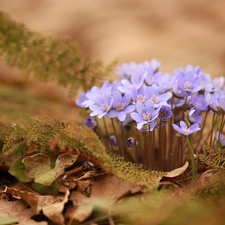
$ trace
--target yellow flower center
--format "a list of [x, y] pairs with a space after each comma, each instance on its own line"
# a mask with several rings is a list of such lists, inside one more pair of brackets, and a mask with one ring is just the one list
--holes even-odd
[[151, 117], [150, 113], [146, 112], [145, 114], [144, 112], [142, 116], [144, 120], [148, 121], [152, 118]]
[[118, 104], [116, 107], [117, 112], [118, 111], [122, 111], [124, 108], [124, 104], [122, 103], [123, 104]]
[[106, 103], [104, 103], [100, 105], [100, 107], [103, 111], [107, 111], [109, 107], [110, 106]]
[[188, 81], [186, 81], [183, 86], [185, 90], [191, 90], [192, 88], [192, 84]]

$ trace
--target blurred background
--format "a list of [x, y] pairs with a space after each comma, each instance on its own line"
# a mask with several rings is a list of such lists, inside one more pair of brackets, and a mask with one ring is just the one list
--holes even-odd
[[[70, 36], [79, 43], [84, 56], [90, 56], [108, 63], [116, 59], [120, 64], [126, 62], [135, 61], [139, 62], [154, 58], [158, 59], [161, 63], [163, 72], [172, 73], [175, 68], [188, 65], [186, 64], [200, 65], [203, 71], [210, 74], [215, 77], [225, 75], [225, 15], [224, 11], [225, 7], [225, 0], [216, 0], [212, 1], [206, 0], [182, 0], [171, 0], [167, 1], [163, 0], [94, 0], [87, 0], [83, 1], [77, 0], [66, 0], [62, 1], [50, 0], [40, 0], [36, 1], [24, 0], [0, 0], [0, 10], [6, 13], [13, 19], [24, 24], [32, 30], [40, 32], [47, 35], [64, 36]], [[21, 79], [20, 74], [17, 70], [8, 68], [3, 62], [0, 62], [0, 76], [9, 79]], [[63, 101], [71, 101], [66, 93], [59, 87], [57, 87], [57, 97]], [[35, 87], [46, 88], [50, 90], [53, 84], [44, 85], [35, 83]]]

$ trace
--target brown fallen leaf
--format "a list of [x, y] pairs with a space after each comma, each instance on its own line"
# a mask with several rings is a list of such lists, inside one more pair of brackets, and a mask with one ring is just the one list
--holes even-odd
[[51, 205], [45, 206], [42, 208], [43, 214], [52, 221], [58, 225], [63, 225], [65, 224], [65, 220], [63, 215], [62, 212], [63, 212], [65, 203], [68, 201], [69, 194], [70, 194], [69, 190], [68, 189], [64, 197], [63, 201], [55, 203]]
[[6, 186], [5, 185], [5, 190], [2, 192], [10, 194], [15, 198], [24, 200], [31, 208], [34, 213], [37, 214], [41, 211], [44, 206], [50, 205], [60, 200], [59, 197], [51, 196], [41, 195], [31, 192], [18, 189], [14, 188], [10, 188]]
[[69, 221], [68, 224], [71, 224], [73, 221], [74, 220], [81, 222], [83, 222], [88, 218], [90, 217], [93, 211], [94, 207], [93, 205], [89, 204], [84, 204], [77, 206], [73, 206], [67, 209], [65, 215], [64, 215], [66, 220]]
[[[119, 178], [114, 175], [109, 175], [105, 174], [105, 175], [94, 177], [91, 184], [92, 190], [90, 197], [79, 191], [75, 191], [71, 192], [70, 199], [75, 207], [73, 207], [67, 211], [66, 210], [65, 216], [69, 221], [76, 220], [82, 222], [86, 220], [91, 214], [95, 206], [98, 206], [102, 208], [106, 208], [125, 196], [137, 193], [142, 190], [140, 186], [132, 184], [123, 180]], [[80, 179], [79, 182], [83, 182]]]
[[183, 166], [178, 168], [166, 173], [166, 174], [162, 176], [164, 177], [171, 178], [176, 177], [184, 173], [188, 167], [189, 164], [187, 160]]
[[[141, 192], [142, 188], [138, 185], [133, 184], [123, 180], [119, 178], [114, 175], [109, 174], [105, 174], [105, 175], [97, 177], [95, 177], [92, 181], [92, 191], [90, 197], [91, 198], [84, 197], [86, 198], [80, 198], [80, 195], [76, 194], [76, 192], [72, 192], [70, 196], [70, 198], [74, 203], [75, 204], [85, 203], [89, 202], [90, 203], [93, 199], [93, 203], [100, 203], [103, 199], [104, 205], [106, 200], [107, 201], [107, 205], [110, 205], [114, 203], [118, 200], [122, 198], [127, 195], [135, 194], [136, 193]], [[77, 196], [79, 196], [79, 200], [77, 200]], [[78, 201], [80, 200], [81, 202]]]
[[15, 198], [18, 199], [23, 199], [31, 207], [34, 212], [35, 213], [39, 213], [41, 209], [38, 204], [39, 200], [38, 195], [30, 192], [21, 190], [14, 188], [10, 188], [6, 186], [3, 192], [10, 194]]

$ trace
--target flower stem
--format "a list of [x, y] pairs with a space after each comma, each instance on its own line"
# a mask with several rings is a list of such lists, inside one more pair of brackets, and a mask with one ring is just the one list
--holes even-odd
[[[103, 117], [103, 121], [105, 132], [106, 132], [107, 140], [109, 140], [109, 135], [106, 123], [105, 118], [106, 117]], [[113, 153], [113, 146], [110, 141], [110, 146]]]
[[119, 142], [118, 136], [116, 131], [114, 123], [113, 118], [111, 118], [112, 128], [113, 126], [113, 131], [115, 135], [118, 148], [119, 154], [122, 158], [123, 157]]
[[191, 153], [191, 157], [192, 171], [192, 189], [194, 186], [194, 184], [197, 170], [196, 172], [196, 166], [194, 154], [193, 144], [192, 135], [188, 135], [190, 136], [187, 136], [187, 141], [190, 148]]
[[127, 154], [125, 142], [124, 133], [123, 123], [121, 121], [121, 127], [120, 125], [121, 129], [121, 133], [122, 145], [122, 153], [121, 151], [122, 156], [126, 157], [124, 156]]

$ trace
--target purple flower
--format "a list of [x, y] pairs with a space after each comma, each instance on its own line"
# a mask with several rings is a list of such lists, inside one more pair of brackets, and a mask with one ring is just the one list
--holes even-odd
[[113, 146], [117, 146], [117, 141], [115, 136], [113, 135], [112, 134], [109, 138], [109, 143]]
[[135, 89], [132, 89], [131, 93], [134, 103], [138, 102], [139, 101], [143, 103], [146, 101], [147, 101], [147, 99], [146, 94], [147, 96], [146, 90], [146, 86], [144, 85], [142, 85], [139, 90]]
[[138, 90], [141, 86], [143, 83], [144, 78], [142, 78], [142, 77], [135, 74], [131, 76], [131, 81], [125, 80], [127, 79], [122, 79], [120, 82], [121, 85], [117, 88], [120, 92], [125, 93], [131, 93], [133, 89], [137, 89]]
[[212, 94], [210, 93], [206, 93], [205, 96], [206, 101], [208, 105], [213, 111], [218, 112], [218, 110], [217, 106], [219, 106], [219, 101], [222, 101], [220, 100], [221, 96], [217, 93]]
[[101, 118], [107, 114], [110, 109], [112, 105], [112, 96], [106, 95], [105, 95], [101, 97], [96, 97], [95, 99], [95, 103], [96, 104], [90, 105], [90, 107], [89, 107], [92, 112], [91, 112], [90, 116], [98, 116], [98, 118]]
[[182, 90], [188, 92], [188, 93], [192, 92], [193, 93], [199, 91], [202, 87], [199, 85], [201, 80], [200, 76], [196, 75], [193, 71], [188, 71], [183, 75], [182, 73], [178, 73], [176, 76], [178, 85]]
[[153, 59], [150, 61], [147, 60], [142, 63], [142, 64], [144, 67], [145, 68], [153, 67], [154, 71], [160, 70], [159, 69], [161, 65], [161, 64], [157, 59]]
[[191, 96], [188, 96], [187, 100], [187, 104], [190, 108], [195, 107], [193, 108], [198, 109], [202, 111], [206, 110], [208, 105], [206, 101], [205, 96], [201, 94], [195, 94]]
[[202, 121], [202, 117], [200, 115], [201, 111], [198, 109], [192, 108], [189, 110], [188, 117], [189, 121], [192, 123], [196, 123], [200, 124]]
[[151, 85], [156, 84], [160, 81], [158, 80], [161, 80], [163, 75], [161, 72], [156, 72], [155, 74], [155, 71], [153, 67], [148, 67], [144, 75], [144, 79], [147, 84], [151, 86]]
[[129, 137], [126, 141], [127, 146], [129, 147], [133, 147], [135, 144], [135, 139], [131, 137]]
[[223, 134], [218, 131], [216, 132], [215, 133], [215, 138], [218, 142], [219, 140], [219, 142], [223, 148], [225, 145], [225, 138]]
[[158, 117], [159, 111], [161, 107], [158, 107], [156, 110], [154, 104], [151, 100], [146, 101], [144, 105], [142, 102], [137, 102], [136, 104], [136, 108], [137, 112], [134, 112], [129, 115], [137, 122], [137, 129], [141, 130], [143, 126], [144, 125], [150, 123], [150, 131], [152, 131], [156, 125], [156, 118]]
[[131, 112], [134, 111], [135, 107], [134, 105], [129, 105], [130, 103], [131, 95], [129, 94], [125, 94], [123, 98], [121, 94], [119, 91], [115, 91], [113, 94], [113, 101], [112, 105], [113, 109], [112, 109], [107, 113], [107, 117], [111, 118], [118, 117], [118, 119], [122, 122], [126, 119], [126, 115]]
[[91, 129], [94, 129], [97, 125], [97, 124], [96, 120], [92, 117], [87, 117], [84, 123], [84, 125]]
[[161, 93], [161, 94], [166, 92], [167, 91], [172, 90], [173, 87], [175, 83], [175, 77], [170, 75], [171, 74], [165, 74], [165, 75], [161, 77], [162, 78], [158, 80], [157, 84], [159, 88], [159, 93]]
[[136, 62], [133, 62], [129, 63], [125, 63], [118, 67], [117, 72], [116, 70], [116, 74], [120, 76], [121, 79], [125, 79], [129, 80], [131, 77], [131, 76], [136, 75], [140, 76], [144, 73], [144, 69], [145, 69], [143, 65], [135, 63]]
[[85, 109], [85, 105], [82, 103], [85, 103], [83, 102], [87, 100], [86, 95], [86, 93], [82, 92], [80, 94], [80, 99], [79, 99], [75, 101], [76, 105], [81, 106], [79, 107], [84, 107]]
[[197, 123], [195, 123], [189, 127], [187, 127], [186, 123], [184, 121], [180, 121], [180, 128], [178, 125], [174, 124], [173, 123], [173, 127], [178, 133], [183, 135], [188, 136], [193, 133], [199, 130], [200, 130], [199, 124]]
[[167, 102], [172, 96], [172, 94], [170, 93], [159, 94], [159, 87], [155, 84], [150, 87], [146, 87], [147, 91], [146, 89], [147, 94], [147, 98], [150, 98], [154, 104], [156, 108], [157, 107], [161, 105], [169, 106]]
[[169, 107], [163, 105], [160, 109], [158, 118], [159, 118], [160, 122], [159, 126], [160, 124], [161, 126], [165, 124], [164, 123], [173, 115], [173, 113]]
[[90, 107], [92, 105], [96, 104], [96, 100], [97, 102], [99, 101], [98, 99], [103, 97], [101, 96], [112, 96], [113, 91], [114, 92], [116, 85], [116, 83], [115, 82], [111, 83], [107, 81], [105, 81], [101, 88], [97, 87], [98, 86], [93, 86], [86, 94], [86, 99], [87, 100], [83, 101], [82, 105], [86, 107]]

